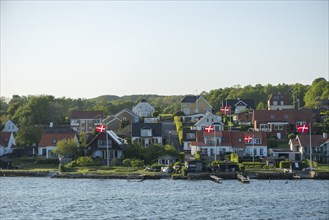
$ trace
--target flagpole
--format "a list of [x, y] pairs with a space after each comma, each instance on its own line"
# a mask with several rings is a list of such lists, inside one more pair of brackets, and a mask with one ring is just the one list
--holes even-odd
[[107, 150], [107, 167], [109, 167], [109, 152], [108, 139], [107, 127], [105, 128], [106, 136]]
[[255, 155], [254, 146], [254, 132], [252, 136], [253, 148], [253, 163], [254, 161], [254, 153]]
[[310, 171], [312, 171], [312, 150], [311, 135], [311, 123], [309, 123], [309, 137], [310, 141], [309, 139], [310, 143]]
[[214, 128], [214, 143], [215, 157], [215, 162], [217, 158], [216, 157], [217, 150], [216, 149], [216, 142], [215, 133], [216, 129], [215, 131], [215, 125]]

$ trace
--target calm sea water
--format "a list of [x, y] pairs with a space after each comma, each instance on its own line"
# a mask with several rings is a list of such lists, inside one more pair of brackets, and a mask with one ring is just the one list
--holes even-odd
[[208, 181], [158, 180], [146, 180], [142, 182], [129, 182], [125, 180], [70, 179], [33, 178], [21, 177], [0, 177], [0, 220], [15, 219], [31, 220], [36, 219], [68, 219], [72, 220], [79, 219], [325, 219], [329, 219], [329, 181], [301, 180], [289, 181], [286, 185], [284, 180], [267, 181], [252, 180], [250, 184], [242, 184], [234, 180], [228, 180], [220, 184]]

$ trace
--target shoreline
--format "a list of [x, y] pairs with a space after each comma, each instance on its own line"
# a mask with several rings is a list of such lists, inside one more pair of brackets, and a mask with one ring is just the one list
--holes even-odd
[[[143, 180], [157, 180], [162, 179], [185, 180], [211, 180], [210, 175], [215, 175], [224, 180], [238, 180], [236, 173], [191, 173], [187, 176], [178, 175], [174, 175], [161, 173], [155, 175], [141, 174], [136, 174], [132, 173], [128, 174], [101, 174], [79, 173], [64, 173], [44, 171], [8, 171], [0, 170], [0, 177], [48, 177], [52, 178], [73, 179], [127, 179], [131, 176], [139, 175], [143, 177]], [[260, 172], [246, 172], [242, 173], [247, 176], [251, 179], [266, 180], [300, 180], [302, 179], [329, 180], [329, 172], [316, 172], [309, 174], [286, 173], [268, 172], [264, 173]]]

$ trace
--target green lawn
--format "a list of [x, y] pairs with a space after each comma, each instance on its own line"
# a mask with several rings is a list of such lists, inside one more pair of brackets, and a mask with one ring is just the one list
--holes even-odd
[[329, 172], [329, 164], [318, 164], [317, 171], [324, 172]]

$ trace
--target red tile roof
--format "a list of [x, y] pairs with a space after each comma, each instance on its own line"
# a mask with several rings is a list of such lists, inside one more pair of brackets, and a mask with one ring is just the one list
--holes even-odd
[[11, 132], [0, 132], [0, 145], [3, 146], [7, 147], [8, 145], [11, 134]]
[[75, 134], [73, 133], [43, 133], [41, 139], [39, 143], [39, 147], [53, 146], [57, 146], [56, 145], [59, 140], [67, 139], [71, 139], [75, 137]]
[[256, 121], [257, 123], [264, 122], [288, 122], [288, 124], [294, 124], [298, 121], [304, 121], [307, 123], [312, 123], [312, 111], [310, 110], [302, 110], [286, 109], [284, 110], [255, 110], [253, 116], [253, 121]]
[[104, 112], [102, 111], [74, 111], [72, 112], [71, 113], [71, 117], [69, 118], [74, 119], [99, 119], [101, 116], [101, 119], [104, 119]]

